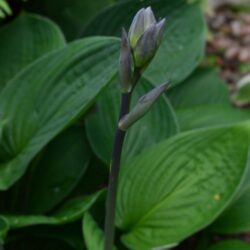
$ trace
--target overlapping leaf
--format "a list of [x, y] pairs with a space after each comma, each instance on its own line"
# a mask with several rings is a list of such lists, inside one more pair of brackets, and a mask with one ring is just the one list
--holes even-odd
[[248, 244], [242, 241], [238, 240], [226, 240], [228, 241], [223, 241], [209, 248], [208, 250], [250, 250], [250, 244]]
[[242, 196], [233, 203], [233, 205], [228, 208], [219, 218], [212, 226], [211, 229], [212, 230], [219, 233], [240, 233], [249, 232], [250, 230], [250, 212], [249, 214], [250, 208], [250, 190], [247, 190]]
[[[162, 97], [153, 107], [148, 114], [130, 128], [127, 135], [124, 146], [124, 161], [136, 155], [148, 147], [177, 133], [178, 129], [178, 125], [176, 123], [176, 119], [172, 109], [168, 102], [167, 98]], [[115, 80], [114, 84], [105, 91], [97, 103], [96, 109], [95, 113], [90, 115], [86, 122], [87, 134], [93, 149], [99, 158], [108, 163], [110, 162], [114, 136], [117, 124], [119, 104], [120, 103], [119, 98], [120, 94], [119, 89], [119, 84]], [[138, 101], [139, 97], [143, 95], [153, 87], [147, 80], [143, 79], [136, 87], [133, 96], [132, 106]]]
[[0, 29], [0, 49], [0, 90], [2, 90], [9, 80], [14, 77], [17, 73], [31, 63], [36, 59], [45, 54], [54, 50], [62, 47], [65, 45], [65, 41], [63, 35], [57, 26], [50, 20], [40, 16], [23, 13], [17, 17], [17, 18], [7, 25]]
[[117, 218], [116, 223], [124, 232], [123, 241], [131, 249], [148, 249], [166, 246], [180, 241], [209, 224], [219, 215], [232, 199], [239, 185], [246, 170], [250, 130], [248, 122], [241, 125], [194, 131], [180, 134], [147, 150], [133, 159], [122, 168], [118, 194]]
[[249, 119], [250, 115], [249, 111], [244, 110], [240, 110], [232, 106], [229, 101], [229, 94], [225, 83], [220, 79], [216, 70], [212, 69], [199, 69], [193, 73], [191, 77], [178, 86], [168, 92], [168, 96], [176, 112], [181, 130], [185, 131], [186, 130], [222, 125], [234, 124], [240, 121], [244, 121]]
[[205, 31], [203, 16], [199, 4], [188, 4], [186, 0], [147, 0], [143, 1], [135, 0], [129, 0], [117, 4], [104, 11], [91, 22], [85, 30], [84, 35], [120, 35], [122, 26], [126, 26], [127, 30], [135, 14], [140, 8], [151, 5], [157, 17], [166, 17], [167, 21], [166, 28], [164, 35], [163, 41], [155, 58], [145, 74], [148, 79], [154, 84], [156, 85], [169, 79], [175, 84], [186, 78], [195, 68], [199, 63], [203, 55]]
[[28, 189], [29, 192], [27, 202], [28, 202], [27, 206], [29, 213], [44, 213], [51, 209], [65, 198], [77, 184], [85, 172], [91, 157], [91, 152], [88, 145], [83, 125], [76, 127], [72, 127], [54, 139], [48, 146], [42, 156], [42, 158], [39, 163], [32, 172], [32, 177]]
[[73, 200], [66, 203], [60, 208], [56, 212], [49, 216], [41, 215], [4, 215], [4, 217], [8, 222], [11, 229], [20, 228], [35, 225], [40, 225], [44, 224], [53, 225], [59, 225], [69, 223], [77, 220], [81, 218], [86, 211], [91, 207], [104, 192], [103, 190], [91, 195]]
[[2, 119], [7, 121], [2, 131], [2, 139], [0, 143], [0, 189], [2, 190], [7, 188], [23, 175], [31, 159], [54, 137], [87, 110], [94, 101], [97, 96], [110, 81], [113, 77], [117, 70], [117, 62], [118, 40], [111, 38], [104, 38], [97, 37], [77, 41], [40, 59], [33, 64], [11, 81], [0, 95], [0, 112]]
[[95, 16], [99, 11], [108, 6], [112, 4], [115, 0], [88, 0], [90, 1], [82, 0], [42, 0], [44, 1], [36, 0], [31, 0], [26, 3], [26, 8], [30, 11], [45, 15], [49, 17], [53, 20], [59, 24], [68, 39], [72, 40], [76, 38], [85, 26], [89, 20]]

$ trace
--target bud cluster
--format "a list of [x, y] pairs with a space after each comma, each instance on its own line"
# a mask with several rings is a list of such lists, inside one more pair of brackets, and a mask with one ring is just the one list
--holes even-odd
[[128, 34], [123, 28], [121, 42], [120, 65], [120, 69], [121, 87], [123, 93], [127, 93], [131, 92], [135, 83], [134, 74], [136, 70], [142, 72], [148, 65], [153, 58], [161, 42], [165, 25], [165, 19], [160, 20], [162, 21], [157, 22], [151, 7], [143, 8], [137, 12], [135, 16], [131, 25]]

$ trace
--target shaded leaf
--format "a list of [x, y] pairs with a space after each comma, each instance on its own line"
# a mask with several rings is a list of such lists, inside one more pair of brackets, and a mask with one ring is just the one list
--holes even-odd
[[117, 212], [116, 225], [125, 232], [122, 238], [124, 243], [131, 249], [146, 249], [160, 247], [179, 242], [211, 223], [225, 208], [229, 203], [238, 189], [246, 169], [249, 144], [249, 124], [243, 123], [241, 125], [193, 131], [182, 133], [170, 139], [152, 147], [133, 159], [121, 169], [117, 206]]
[[50, 20], [40, 16], [23, 13], [20, 15], [10, 23], [6, 25], [0, 29], [0, 49], [1, 47], [0, 54], [0, 91], [6, 86], [7, 82], [11, 79], [21, 70], [27, 66], [31, 63], [36, 59], [47, 53], [59, 48], [65, 46], [65, 41], [63, 35], [57, 26]]
[[[232, 206], [229, 207], [215, 222], [211, 227], [211, 230], [220, 233], [242, 233], [246, 232], [246, 233], [250, 231], [250, 212], [249, 214], [250, 208], [250, 190], [247, 190], [241, 197], [234, 202]], [[250, 250], [250, 245], [249, 248]]]
[[250, 116], [249, 111], [237, 109], [230, 104], [228, 90], [225, 82], [220, 79], [217, 70], [206, 68], [197, 70], [185, 81], [180, 85], [172, 89], [167, 93], [172, 105], [175, 109], [179, 124], [182, 131], [200, 128], [204, 128], [213, 126], [234, 124], [238, 122], [248, 120]]
[[[9, 230], [9, 225], [7, 219], [2, 216], [0, 216], [0, 244], [3, 244], [6, 236]], [[1, 249], [1, 245], [0, 247]]]
[[73, 127], [67, 130], [54, 139], [47, 147], [38, 165], [32, 173], [32, 179], [29, 186], [28, 206], [29, 213], [44, 213], [56, 206], [60, 202], [73, 190], [85, 172], [90, 160], [91, 153], [85, 134], [84, 127], [80, 126], [76, 127]]
[[59, 24], [68, 39], [68, 40], [72, 40], [76, 38], [88, 22], [93, 16], [97, 15], [99, 11], [108, 6], [112, 4], [115, 0], [97, 0], [93, 1], [75, 0], [52, 0], [54, 1], [46, 0], [41, 1], [39, 0], [30, 0], [26, 5], [27, 9], [33, 12], [40, 13], [44, 15], [49, 17]]
[[128, 29], [136, 12], [141, 8], [147, 6], [152, 6], [152, 8], [157, 17], [166, 18], [167, 22], [163, 40], [155, 58], [146, 71], [145, 76], [155, 85], [164, 82], [169, 78], [174, 84], [178, 83], [187, 77], [195, 68], [199, 63], [203, 55], [205, 36], [205, 28], [203, 15], [198, 4], [189, 4], [184, 0], [146, 0], [144, 1], [134, 0], [121, 2], [109, 8], [101, 13], [89, 24], [85, 30], [84, 35], [116, 35], [120, 36], [121, 29], [124, 25], [128, 31]]
[[[161, 97], [145, 117], [144, 117], [129, 129], [125, 140], [123, 152], [124, 160], [126, 160], [136, 155], [141, 152], [146, 148], [177, 133], [178, 129], [174, 113], [166, 97]], [[90, 115], [86, 122], [86, 129], [88, 138], [93, 149], [97, 156], [105, 162], [108, 163], [110, 162], [114, 136], [117, 124], [119, 104], [120, 103], [119, 96], [120, 98], [119, 84], [114, 80], [114, 85], [107, 88], [98, 101], [97, 104], [95, 113]], [[152, 89], [153, 86], [146, 80], [142, 79], [135, 88], [131, 107], [135, 104], [140, 97]]]
[[53, 214], [49, 216], [41, 215], [4, 215], [4, 217], [9, 223], [11, 229], [20, 228], [29, 226], [46, 224], [53, 225], [59, 225], [68, 223], [73, 222], [77, 220], [82, 217], [85, 212], [91, 207], [104, 192], [103, 190], [91, 195], [69, 201], [66, 203]]
[[118, 44], [117, 39], [96, 37], [77, 41], [40, 59], [33, 64], [11, 81], [0, 95], [0, 115], [9, 122], [3, 127], [2, 140], [0, 144], [0, 190], [6, 189], [10, 186], [23, 175], [30, 161], [48, 142], [74, 121], [88, 109], [93, 103], [98, 95], [114, 76], [116, 72]]
[[195, 72], [181, 84], [171, 89], [167, 92], [167, 96], [168, 96], [171, 103], [175, 109], [179, 109], [195, 107], [200, 106], [210, 105], [223, 104], [228, 103], [229, 99], [228, 87], [224, 81], [220, 79], [218, 74], [218, 70], [211, 68], [198, 68]]
[[248, 244], [242, 241], [238, 240], [226, 240], [228, 241], [223, 241], [209, 248], [208, 250], [250, 250], [250, 244]]

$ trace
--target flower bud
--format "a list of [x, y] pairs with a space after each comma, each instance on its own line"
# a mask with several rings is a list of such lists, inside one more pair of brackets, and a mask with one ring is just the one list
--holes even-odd
[[127, 34], [125, 30], [123, 28], [121, 42], [120, 61], [120, 65], [119, 70], [121, 81], [121, 88], [123, 93], [127, 93], [131, 91], [132, 87], [132, 57], [131, 50]]
[[138, 11], [133, 20], [129, 30], [129, 36], [131, 48], [134, 48], [138, 40], [144, 32], [144, 15], [145, 9], [143, 8]]
[[157, 48], [157, 30], [156, 25], [152, 25], [145, 31], [138, 41], [134, 50], [134, 56], [135, 66], [141, 68], [145, 67], [151, 60], [154, 56]]
[[164, 19], [157, 23], [151, 7], [147, 7], [149, 8], [139, 10], [134, 18], [129, 31], [129, 38], [134, 57], [134, 62], [135, 66], [143, 69], [147, 66], [154, 56], [159, 46], [162, 39], [165, 23], [165, 19]]
[[138, 11], [133, 20], [129, 30], [129, 36], [131, 47], [131, 48], [135, 48], [137, 42], [142, 35], [145, 31], [145, 30], [151, 26], [151, 25], [156, 24], [156, 20], [152, 10], [151, 7], [149, 7], [145, 9], [143, 8]]
[[162, 93], [166, 90], [169, 85], [169, 81], [155, 88], [145, 95], [140, 98], [138, 102], [130, 113], [126, 115], [120, 120], [119, 124], [119, 128], [124, 131], [125, 131], [132, 125], [137, 121], [143, 117], [150, 109], [157, 100]]
[[163, 36], [165, 27], [166, 19], [162, 19], [159, 23], [158, 22], [156, 26], [157, 30], [157, 36], [156, 34], [157, 38], [157, 48], [159, 47], [162, 41]]

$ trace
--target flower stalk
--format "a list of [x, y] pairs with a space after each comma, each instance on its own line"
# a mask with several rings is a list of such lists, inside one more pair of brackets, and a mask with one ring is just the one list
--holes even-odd
[[143, 8], [136, 13], [130, 28], [128, 35], [123, 28], [121, 40], [120, 60], [119, 71], [121, 86], [121, 100], [119, 117], [114, 141], [110, 172], [109, 178], [108, 193], [106, 204], [105, 231], [104, 250], [113, 250], [115, 234], [115, 212], [118, 183], [122, 150], [127, 129], [148, 112], [148, 111], [160, 95], [166, 90], [167, 84], [164, 84], [154, 89], [140, 99], [138, 103], [129, 114], [131, 98], [134, 89], [139, 80], [142, 73], [150, 63], [156, 53], [162, 39], [165, 23], [165, 19], [164, 19], [157, 23], [152, 10], [149, 6], [147, 9]]

